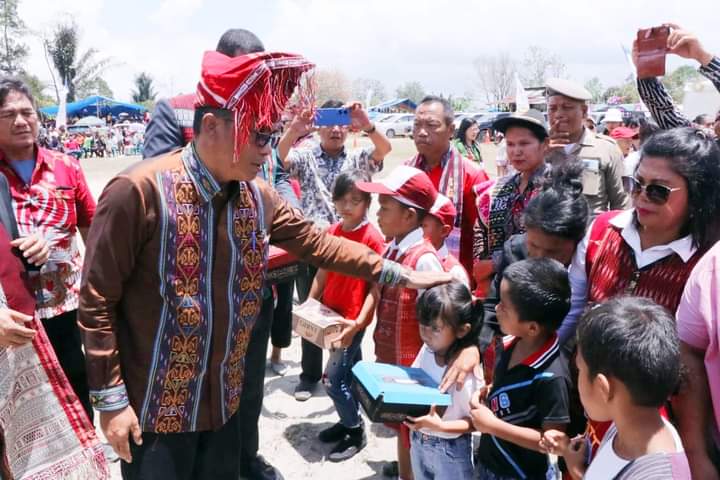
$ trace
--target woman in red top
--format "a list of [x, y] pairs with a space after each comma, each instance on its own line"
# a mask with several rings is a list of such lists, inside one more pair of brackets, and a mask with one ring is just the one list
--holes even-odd
[[[359, 414], [358, 404], [351, 393], [350, 386], [352, 378], [351, 369], [361, 358], [361, 342], [366, 328], [372, 320], [379, 295], [377, 289], [367, 282], [356, 278], [320, 269], [314, 279], [309, 297], [316, 299], [346, 318], [343, 330], [336, 340], [324, 374], [327, 392], [333, 401], [341, 421], [320, 433], [319, 438], [322, 442], [337, 443], [328, 456], [329, 460], [336, 462], [351, 458], [365, 446], [366, 440], [362, 419]], [[329, 228], [331, 234], [361, 243], [380, 253], [385, 249], [382, 234], [366, 219], [371, 200], [370, 194], [360, 191], [355, 186], [357, 182], [370, 182], [369, 174], [358, 169], [341, 173], [337, 178], [333, 188], [333, 201], [337, 212], [343, 220]]]
[[[698, 129], [682, 128], [656, 133], [643, 145], [641, 157], [632, 177], [624, 177], [626, 189], [632, 196], [633, 209], [623, 212], [607, 212], [597, 218], [578, 248], [570, 272], [574, 305], [598, 303], [619, 295], [631, 295], [649, 298], [673, 312], [677, 309], [685, 284], [692, 269], [703, 254], [719, 239], [720, 223], [720, 150], [714, 140]], [[595, 446], [601, 441], [608, 425], [591, 422], [588, 432]]]

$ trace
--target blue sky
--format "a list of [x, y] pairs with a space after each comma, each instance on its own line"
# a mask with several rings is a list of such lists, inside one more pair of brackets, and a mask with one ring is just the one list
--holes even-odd
[[[81, 48], [94, 47], [117, 64], [105, 76], [118, 99], [129, 99], [134, 77], [143, 70], [151, 74], [162, 97], [195, 90], [203, 50], [214, 48], [221, 33], [232, 26], [251, 29], [264, 41], [267, 49], [301, 53], [315, 62], [320, 68], [341, 70], [349, 79], [367, 77], [382, 80], [389, 94], [404, 81], [419, 80], [428, 91], [457, 95], [478, 94], [477, 78], [472, 61], [479, 55], [504, 51], [519, 59], [529, 45], [538, 45], [562, 56], [570, 77], [581, 82], [597, 75], [606, 87], [620, 82], [630, 73], [619, 44], [630, 46], [636, 29], [672, 20], [697, 33], [709, 49], [720, 53], [720, 38], [717, 33], [717, 1], [627, 0], [588, 1], [584, 0], [449, 1], [409, 0], [265, 0], [251, 1], [201, 0], [20, 0], [20, 14], [28, 26], [38, 32], [48, 31], [60, 19], [73, 17], [82, 28]], [[51, 80], [38, 40], [29, 36], [26, 41], [32, 48], [29, 68], [44, 80]], [[672, 59], [671, 69], [681, 63]]]

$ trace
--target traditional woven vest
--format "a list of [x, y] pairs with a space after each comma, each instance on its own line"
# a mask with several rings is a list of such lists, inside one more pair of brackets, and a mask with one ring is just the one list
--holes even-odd
[[[420, 337], [418, 320], [416, 314], [416, 306], [418, 294], [417, 290], [396, 286], [382, 286], [381, 296], [377, 311], [377, 325], [374, 333], [375, 351], [378, 362], [407, 366], [412, 364], [423, 343]], [[415, 269], [418, 260], [425, 254], [437, 255], [436, 251], [428, 241], [424, 240], [423, 243], [409, 248], [402, 257], [395, 260], [408, 268]]]
[[193, 122], [196, 94], [189, 94], [187, 95], [181, 95], [169, 99], [168, 102], [174, 111], [177, 123], [181, 130], [186, 144], [193, 140], [194, 136], [193, 131]]
[[621, 212], [614, 211], [604, 213], [597, 218], [591, 232], [587, 251], [586, 262], [589, 289], [588, 294], [588, 302], [600, 302], [616, 296], [625, 294], [649, 298], [673, 312], [677, 309], [681, 296], [690, 273], [702, 255], [698, 251], [685, 263], [677, 254], [673, 254], [641, 269], [637, 269], [633, 252], [621, 236], [621, 229], [610, 224], [610, 220]]

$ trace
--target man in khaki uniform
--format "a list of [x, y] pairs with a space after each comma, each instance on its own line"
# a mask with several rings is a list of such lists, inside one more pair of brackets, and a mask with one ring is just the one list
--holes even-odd
[[550, 152], [546, 159], [549, 163], [554, 164], [576, 159], [584, 164], [583, 185], [585, 195], [591, 209], [593, 217], [604, 211], [610, 210], [625, 209], [629, 207], [629, 199], [622, 186], [623, 164], [623, 156], [615, 141], [608, 137], [589, 130], [584, 126], [588, 110], [587, 101], [591, 99], [591, 95], [587, 90], [571, 81], [560, 79], [549, 79], [546, 84], [548, 118], [550, 125]]

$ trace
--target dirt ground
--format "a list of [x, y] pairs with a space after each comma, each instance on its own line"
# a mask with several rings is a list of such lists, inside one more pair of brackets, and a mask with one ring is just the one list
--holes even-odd
[[[383, 478], [381, 473], [383, 464], [395, 457], [395, 440], [392, 431], [381, 425], [372, 424], [368, 431], [368, 443], [366, 448], [353, 458], [341, 463], [334, 463], [325, 459], [332, 447], [318, 442], [317, 435], [320, 430], [330, 426], [338, 420], [333, 404], [322, 388], [317, 388], [315, 396], [305, 402], [297, 402], [292, 395], [300, 372], [300, 338], [293, 336], [291, 347], [283, 351], [283, 357], [291, 369], [285, 377], [278, 377], [267, 367], [265, 385], [265, 397], [260, 420], [260, 453], [281, 472], [285, 479], [330, 478], [340, 478], [350, 480]], [[92, 158], [82, 160], [82, 165], [93, 194], [98, 198], [104, 186], [113, 176], [139, 160], [139, 156], [113, 158]], [[393, 151], [386, 159], [384, 170], [376, 176], [381, 177], [415, 153], [412, 139], [392, 139]], [[483, 144], [482, 153], [486, 163], [486, 169], [492, 176], [495, 172], [495, 146]], [[373, 359], [372, 331], [366, 333], [363, 345], [363, 358]], [[366, 144], [367, 138], [351, 138], [348, 142], [349, 147]], [[121, 479], [119, 462], [112, 464], [113, 479]], [[370, 220], [375, 222], [376, 200], [371, 208]]]

